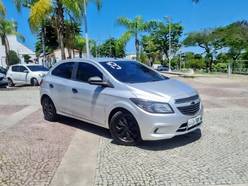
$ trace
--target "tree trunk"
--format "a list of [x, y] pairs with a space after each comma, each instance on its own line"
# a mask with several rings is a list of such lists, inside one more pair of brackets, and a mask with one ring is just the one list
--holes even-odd
[[65, 54], [64, 39], [64, 11], [63, 6], [61, 2], [61, 0], [56, 0], [57, 7], [56, 8], [57, 24], [57, 29], [58, 41], [61, 51], [61, 58], [64, 59], [66, 58]]
[[135, 41], [136, 55], [136, 59], [139, 60], [139, 44], [138, 35], [136, 32], [135, 37]]
[[47, 64], [46, 63], [46, 59], [45, 44], [45, 27], [46, 26], [42, 25], [41, 35], [42, 39], [41, 37], [42, 41], [42, 48], [43, 58], [43, 62], [42, 60], [43, 65], [49, 65]]
[[3, 36], [3, 37], [5, 49], [6, 61], [6, 65], [9, 66], [10, 65], [9, 63], [8, 56], [9, 58], [9, 53], [10, 49], [8, 39], [6, 35]]
[[71, 59], [72, 57], [72, 50], [69, 46], [67, 50], [68, 50], [68, 58]]

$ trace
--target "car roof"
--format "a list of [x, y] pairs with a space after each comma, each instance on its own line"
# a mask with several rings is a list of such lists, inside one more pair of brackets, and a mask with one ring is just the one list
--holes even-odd
[[84, 62], [82, 61], [88, 62], [86, 61], [91, 62], [99, 63], [102, 62], [107, 62], [112, 61], [110, 62], [119, 61], [134, 61], [136, 60], [132, 60], [121, 58], [73, 58], [71, 59], [63, 60], [59, 62], [59, 63], [63, 62], [61, 63], [66, 62]]

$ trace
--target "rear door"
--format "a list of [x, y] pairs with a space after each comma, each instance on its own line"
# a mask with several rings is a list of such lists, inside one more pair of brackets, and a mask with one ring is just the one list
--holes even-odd
[[72, 82], [71, 78], [72, 78], [73, 69], [75, 68], [75, 63], [73, 62], [67, 62], [59, 65], [51, 72], [52, 76], [52, 81], [49, 82], [49, 87], [51, 94], [52, 99], [55, 105], [58, 112], [66, 114], [70, 114], [70, 107], [73, 106], [70, 102], [70, 98], [72, 91], [71, 86]]
[[12, 66], [8, 74], [8, 75], [12, 80], [14, 83], [18, 83], [19, 81], [19, 76], [18, 78], [20, 66], [18, 65], [14, 65], [16, 66]]

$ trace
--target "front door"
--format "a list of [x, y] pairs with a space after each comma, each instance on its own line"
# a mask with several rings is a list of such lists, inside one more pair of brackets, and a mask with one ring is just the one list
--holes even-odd
[[78, 65], [74, 80], [75, 80], [72, 84], [72, 91], [71, 98], [73, 107], [71, 107], [71, 113], [72, 113], [78, 117], [84, 119], [91, 121], [100, 125], [104, 125], [105, 123], [105, 107], [106, 105], [104, 99], [104, 92], [103, 94], [105, 88], [100, 86], [94, 85], [90, 85], [87, 80], [91, 77], [97, 76], [103, 78], [103, 75], [97, 67], [91, 64], [84, 62], [79, 62]]

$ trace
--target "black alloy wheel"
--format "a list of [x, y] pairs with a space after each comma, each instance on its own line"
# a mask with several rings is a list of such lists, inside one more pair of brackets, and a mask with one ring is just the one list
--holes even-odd
[[119, 111], [115, 113], [111, 119], [110, 124], [110, 131], [115, 142], [116, 140], [117, 144], [125, 145], [129, 146], [133, 145], [137, 145], [141, 140], [139, 127], [137, 122], [135, 118], [134, 118], [132, 114], [126, 111]]

